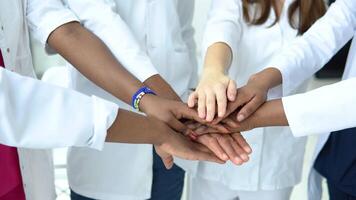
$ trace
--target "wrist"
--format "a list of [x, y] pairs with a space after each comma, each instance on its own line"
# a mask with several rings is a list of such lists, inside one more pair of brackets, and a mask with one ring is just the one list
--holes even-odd
[[225, 71], [224, 67], [220, 66], [222, 67], [220, 67], [216, 65], [212, 66], [213, 65], [205, 65], [202, 73], [204, 75], [211, 75], [209, 74], [216, 75], [225, 75]]
[[150, 88], [155, 91], [158, 96], [168, 99], [173, 100], [181, 101], [180, 97], [178, 96], [174, 90], [161, 76], [157, 74], [151, 77], [144, 81], [144, 84]]
[[136, 93], [132, 96], [131, 105], [133, 108], [139, 111], [141, 111], [140, 107], [141, 101], [142, 100], [144, 96], [149, 95], [156, 95], [151, 89], [145, 86], [146, 87], [142, 87], [136, 91]]
[[155, 101], [156, 97], [157, 99], [158, 97], [152, 94], [147, 94], [143, 96], [140, 102], [139, 106], [139, 110], [146, 114], [149, 114], [149, 108], [153, 105], [151, 104]]
[[267, 68], [263, 70], [262, 71], [255, 74], [250, 77], [249, 81], [253, 82], [257, 84], [261, 87], [266, 90], [268, 90], [282, 83], [282, 76], [279, 70], [275, 68]]
[[268, 101], [261, 106], [255, 113], [251, 119], [253, 124], [254, 128], [262, 127], [275, 126], [288, 126], [288, 122], [286, 117], [281, 99], [278, 99], [274, 100]]

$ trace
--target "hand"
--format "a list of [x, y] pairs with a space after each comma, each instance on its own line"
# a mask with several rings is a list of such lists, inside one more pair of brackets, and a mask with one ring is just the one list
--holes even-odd
[[[207, 122], [200, 118], [195, 110], [188, 107], [187, 105], [180, 101], [170, 100], [159, 97], [154, 95], [146, 94], [142, 99], [140, 105], [140, 109], [149, 116], [153, 116], [161, 120], [166, 123], [170, 127], [176, 131], [184, 134], [185, 135], [189, 135], [193, 133], [182, 121], [187, 120], [193, 120], [203, 124]], [[224, 132], [229, 131], [223, 127], [219, 126], [219, 131]]]
[[234, 133], [230, 135], [212, 134], [206, 134], [198, 137], [197, 142], [198, 142], [204, 145], [217, 155], [220, 159], [225, 161], [230, 160], [235, 164], [237, 165], [241, 165], [249, 160], [249, 156], [248, 156], [252, 151], [250, 147], [246, 141], [242, 136], [240, 133]]
[[223, 117], [225, 114], [228, 101], [234, 101], [236, 96], [236, 83], [223, 73], [217, 70], [211, 69], [205, 69], [199, 84], [195, 92], [194, 92], [189, 96], [188, 103], [189, 107], [193, 108], [198, 101], [198, 112], [200, 118], [205, 119], [209, 122], [214, 119], [217, 104], [217, 112], [219, 117]]
[[205, 123], [198, 115], [196, 111], [187, 107], [183, 102], [172, 100], [165, 99], [151, 94], [146, 94], [142, 99], [140, 105], [140, 109], [148, 116], [153, 116], [162, 121], [166, 123], [170, 127], [176, 131], [180, 132], [186, 135], [191, 134], [190, 130], [179, 120], [188, 119], [197, 121], [201, 123]]
[[236, 100], [230, 103], [227, 107], [227, 112], [224, 117], [220, 117], [214, 120], [212, 124], [216, 124], [218, 123], [223, 119], [230, 115], [232, 113], [236, 111], [237, 111], [236, 118], [238, 122], [241, 122], [247, 118], [253, 113], [266, 101], [269, 88], [267, 87], [257, 79], [253, 76], [252, 76], [246, 85], [242, 87], [237, 90], [237, 95]]
[[255, 112], [249, 117], [245, 120], [241, 122], [236, 122], [236, 114], [232, 113], [229, 117], [224, 119], [222, 122], [226, 128], [233, 132], [236, 131], [247, 131], [256, 128], [260, 127], [279, 126], [287, 126], [289, 125], [284, 109], [283, 104], [281, 99], [271, 100], [266, 102], [259, 107], [256, 112]]
[[197, 160], [214, 162], [224, 164], [225, 162], [214, 155], [214, 153], [207, 148], [200, 144], [194, 142], [190, 140], [186, 137], [176, 132], [175, 132], [166, 125], [162, 123], [162, 124], [158, 130], [164, 130], [160, 133], [165, 133], [160, 138], [161, 142], [155, 145], [156, 151], [161, 158], [166, 168], [169, 169], [173, 166], [174, 161], [173, 156], [188, 160]]

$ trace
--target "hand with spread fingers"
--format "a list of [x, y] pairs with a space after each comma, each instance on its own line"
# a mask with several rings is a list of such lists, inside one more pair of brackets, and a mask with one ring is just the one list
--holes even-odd
[[208, 148], [220, 159], [226, 161], [230, 160], [237, 165], [241, 165], [249, 160], [249, 156], [252, 152], [251, 148], [242, 135], [238, 132], [226, 134], [222, 134], [215, 128], [204, 125], [194, 122], [186, 122], [187, 127], [194, 131], [194, 141], [198, 142], [198, 143], [202, 144]]
[[200, 117], [210, 122], [215, 118], [216, 112], [219, 118], [225, 116], [227, 106], [228, 102], [235, 100], [237, 87], [235, 81], [228, 76], [227, 73], [232, 61], [232, 52], [230, 46], [223, 42], [218, 42], [211, 45], [207, 50], [204, 63], [203, 72], [199, 83], [195, 91], [189, 96], [188, 103], [189, 107], [193, 108], [197, 103], [197, 109]]

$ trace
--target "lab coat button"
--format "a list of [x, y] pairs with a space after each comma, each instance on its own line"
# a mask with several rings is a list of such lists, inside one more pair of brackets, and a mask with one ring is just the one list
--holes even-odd
[[7, 48], [6, 52], [7, 50], [7, 53], [10, 53], [10, 48]]

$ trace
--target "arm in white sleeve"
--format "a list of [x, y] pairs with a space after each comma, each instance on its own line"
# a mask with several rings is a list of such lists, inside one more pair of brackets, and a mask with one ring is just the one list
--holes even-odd
[[275, 67], [281, 71], [283, 80], [283, 92], [285, 95], [296, 89], [303, 82], [310, 77], [329, 61], [337, 52], [340, 49], [351, 39], [354, 34], [356, 27], [356, 0], [339, 0], [331, 5], [325, 16], [318, 20], [303, 36], [299, 38], [289, 46], [283, 49], [279, 55], [274, 57], [267, 67]]
[[126, 69], [138, 79], [143, 82], [150, 77], [158, 73], [147, 54], [138, 43], [130, 29], [120, 15], [114, 12], [108, 0], [65, 0], [69, 7], [78, 17], [84, 26], [100, 38], [108, 47], [114, 55]]
[[0, 127], [0, 143], [12, 146], [37, 149], [76, 146], [89, 147], [94, 148], [99, 150], [103, 147], [106, 136], [107, 130], [112, 124], [116, 118], [118, 110], [117, 105], [95, 97], [91, 98], [80, 93], [45, 83], [35, 79], [22, 76], [4, 69], [0, 69], [0, 108], [1, 112]]
[[215, 43], [220, 42], [225, 43], [230, 46], [234, 57], [237, 53], [237, 45], [241, 37], [241, 17], [242, 15], [241, 10], [241, 5], [240, 1], [236, 0], [213, 0], [211, 6], [208, 16], [208, 20], [206, 26], [204, 34], [203, 45], [202, 49], [203, 61], [205, 55], [208, 48]]
[[305, 136], [311, 134], [319, 134], [356, 127], [356, 89], [356, 78], [353, 78], [331, 85], [323, 87], [307, 93], [286, 97], [282, 99], [284, 108], [291, 130], [295, 136]]
[[[73, 12], [69, 9], [65, 7], [61, 0], [28, 0], [27, 3], [26, 16], [29, 28], [34, 38], [38, 40], [43, 44], [47, 45], [47, 40], [50, 34], [56, 29], [62, 25], [71, 22], [75, 21], [79, 21]], [[48, 46], [46, 50], [51, 50]]]

